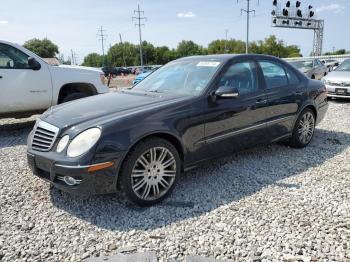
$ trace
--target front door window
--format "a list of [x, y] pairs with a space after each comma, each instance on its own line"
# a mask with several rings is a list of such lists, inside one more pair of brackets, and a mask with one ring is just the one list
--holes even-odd
[[28, 55], [25, 54], [16, 48], [6, 44], [0, 44], [0, 69], [27, 69], [31, 67], [28, 64]]

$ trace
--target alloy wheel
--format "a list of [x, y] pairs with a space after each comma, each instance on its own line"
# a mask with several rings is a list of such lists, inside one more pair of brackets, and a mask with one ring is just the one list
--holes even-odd
[[310, 142], [312, 138], [314, 131], [315, 126], [315, 122], [313, 114], [310, 112], [306, 112], [302, 117], [300, 120], [298, 127], [298, 133], [299, 139], [301, 143], [306, 144]]
[[174, 155], [167, 148], [163, 147], [153, 147], [146, 151], [138, 157], [133, 168], [131, 175], [131, 179], [132, 189], [135, 194], [141, 199], [146, 201], [155, 200], [161, 197], [168, 192], [175, 180], [176, 174], [176, 161]]

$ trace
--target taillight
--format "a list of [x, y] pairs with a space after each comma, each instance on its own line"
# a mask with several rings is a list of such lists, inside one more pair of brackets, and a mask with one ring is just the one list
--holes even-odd
[[104, 85], [106, 85], [106, 82], [105, 77], [103, 73], [101, 73], [100, 76], [101, 83]]

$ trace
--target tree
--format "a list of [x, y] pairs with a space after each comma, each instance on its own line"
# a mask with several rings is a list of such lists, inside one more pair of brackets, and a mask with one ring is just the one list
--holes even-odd
[[58, 46], [49, 40], [50, 39], [45, 38], [42, 40], [35, 38], [25, 42], [23, 46], [34, 53], [41, 57], [46, 58], [52, 58], [56, 56], [59, 52], [58, 50]]
[[[195, 55], [218, 54], [225, 53], [225, 45], [227, 53], [236, 54], [245, 53], [245, 42], [240, 40], [231, 39], [229, 40], [213, 40], [206, 49], [192, 41], [183, 40], [179, 43], [176, 49], [171, 49], [166, 46], [155, 47], [154, 45], [146, 41], [142, 42], [144, 63], [149, 65], [160, 64], [160, 65], [181, 57]], [[251, 53], [263, 54], [267, 54], [285, 58], [286, 57], [296, 57], [301, 56], [299, 47], [294, 45], [286, 45], [281, 39], [280, 41], [273, 35], [262, 41], [255, 41], [250, 43], [250, 49]], [[117, 43], [110, 48], [107, 53], [107, 64], [110, 66], [125, 66], [140, 65], [139, 46], [125, 41], [123, 44]], [[84, 65], [93, 66], [102, 66], [102, 57], [96, 53], [94, 54], [89, 54], [84, 60]]]
[[[228, 40], [215, 40], [208, 44], [208, 54], [220, 54], [229, 53], [233, 54], [244, 53], [245, 51], [245, 42], [239, 40], [232, 39]], [[225, 49], [226, 46], [226, 51]]]
[[250, 52], [253, 53], [262, 54], [266, 54], [284, 58], [291, 57], [297, 57], [301, 56], [300, 51], [298, 47], [294, 45], [286, 46], [282, 40], [277, 40], [276, 36], [272, 35], [267, 38], [263, 41], [255, 41], [251, 43], [250, 44]]
[[178, 57], [181, 57], [195, 55], [199, 55], [203, 54], [203, 47], [202, 47], [199, 45], [198, 45], [192, 41], [188, 41], [184, 40], [178, 44], [176, 51]]
[[154, 53], [155, 64], [161, 65], [173, 60], [176, 59], [176, 52], [174, 49], [170, 49], [166, 46], [162, 46], [160, 47], [156, 47]]
[[84, 59], [83, 66], [96, 67], [102, 67], [103, 61], [102, 56], [96, 53], [89, 53]]
[[124, 42], [123, 44], [119, 43], [115, 44], [108, 50], [107, 55], [107, 61], [109, 66], [124, 66], [124, 58], [126, 66], [130, 65], [134, 65], [138, 64], [139, 59], [138, 55], [139, 55], [138, 47], [135, 45], [128, 42]]
[[148, 41], [143, 41], [142, 43], [143, 55], [143, 59], [145, 64], [151, 64], [149, 65], [155, 64], [155, 48], [152, 44], [147, 42]]
[[341, 49], [337, 50], [333, 52], [327, 52], [323, 54], [325, 55], [342, 55], [348, 53], [350, 53], [348, 50], [348, 52], [344, 49]]

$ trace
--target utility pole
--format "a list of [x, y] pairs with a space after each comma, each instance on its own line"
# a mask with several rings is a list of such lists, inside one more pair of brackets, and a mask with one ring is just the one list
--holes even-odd
[[105, 31], [102, 26], [98, 30], [97, 36], [99, 37], [99, 41], [101, 41], [102, 48], [103, 62], [103, 66], [106, 66], [105, 52], [104, 49], [104, 43], [106, 39], [107, 35], [106, 36]]
[[[249, 29], [250, 23], [249, 25], [250, 21], [250, 13], [254, 13], [255, 16], [255, 10], [251, 10], [250, 7], [250, 2], [253, 0], [246, 0], [247, 2], [247, 9], [241, 9], [241, 16], [243, 12], [247, 14], [246, 33], [246, 54], [250, 53], [249, 52]], [[238, 0], [237, 0], [237, 4], [238, 2]]]
[[75, 65], [74, 56], [73, 51], [71, 48], [71, 52], [72, 62], [71, 60], [72, 65]]
[[71, 64], [73, 65], [77, 65], [78, 64], [77, 61], [77, 56], [76, 52], [73, 51], [73, 49], [71, 49], [71, 55], [72, 59]]
[[137, 21], [135, 22], [135, 26], [138, 26], [139, 30], [139, 34], [140, 48], [140, 62], [142, 68], [143, 66], [143, 61], [142, 44], [141, 27], [146, 25], [141, 22], [148, 19], [142, 15], [144, 15], [144, 11], [142, 11], [141, 12], [140, 7], [138, 4], [138, 9], [136, 10], [134, 10], [134, 14], [138, 14], [136, 15], [138, 16], [132, 17], [133, 21]]
[[224, 51], [226, 54], [228, 50], [227, 49], [227, 41], [228, 41], [227, 37], [228, 33], [228, 29], [225, 29], [225, 44]]
[[125, 48], [122, 40], [122, 36], [119, 32], [120, 43], [122, 46], [122, 54], [124, 65], [125, 68], [126, 66], [125, 51]]

